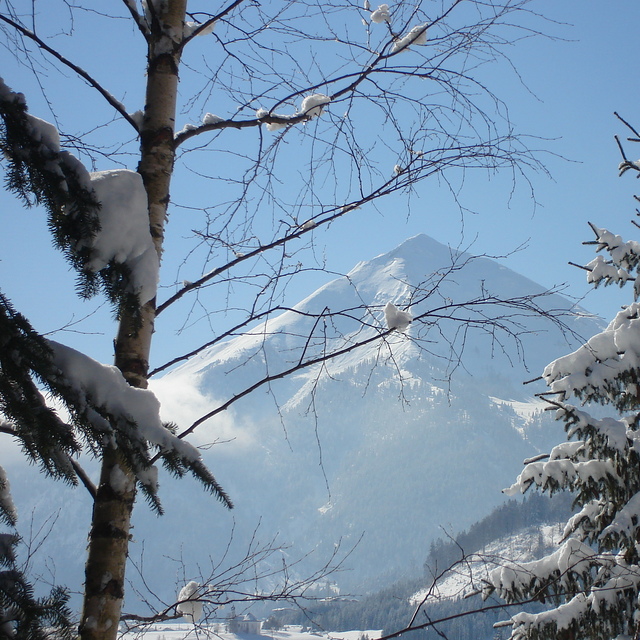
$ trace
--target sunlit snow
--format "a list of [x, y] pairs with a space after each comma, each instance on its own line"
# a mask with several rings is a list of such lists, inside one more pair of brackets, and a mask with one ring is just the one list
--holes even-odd
[[131, 270], [132, 288], [143, 304], [155, 297], [158, 281], [159, 259], [149, 230], [148, 201], [141, 175], [134, 171], [121, 169], [91, 173], [91, 185], [101, 206], [99, 212], [100, 230], [90, 243], [92, 257], [87, 266], [91, 271], [100, 271], [112, 260], [126, 264]]
[[389, 22], [390, 18], [389, 8], [388, 4], [380, 4], [377, 9], [370, 14], [370, 20], [375, 23]]
[[399, 309], [392, 303], [388, 302], [384, 309], [385, 319], [388, 329], [396, 329], [401, 332], [406, 331], [413, 319], [412, 314], [407, 311], [403, 311]]
[[197, 623], [202, 616], [204, 604], [202, 601], [196, 599], [200, 588], [200, 584], [194, 581], [190, 581], [181, 589], [178, 595], [178, 602], [177, 611], [187, 620], [193, 623]]
[[411, 45], [424, 45], [427, 41], [427, 25], [423, 24], [412, 28], [407, 35], [395, 41], [392, 48], [392, 52], [396, 52], [406, 50]]
[[305, 97], [303, 100], [299, 111], [311, 118], [319, 117], [323, 112], [325, 104], [326, 105], [331, 101], [330, 97], [323, 94], [313, 94]]
[[484, 580], [488, 580], [492, 571], [506, 571], [507, 566], [524, 566], [535, 559], [541, 552], [556, 547], [562, 538], [563, 529], [561, 524], [551, 524], [536, 528], [532, 528], [493, 542], [480, 551], [469, 555], [457, 565], [450, 568], [436, 584], [415, 593], [410, 602], [415, 605], [423, 601], [434, 602], [439, 600], [461, 598], [480, 589]]

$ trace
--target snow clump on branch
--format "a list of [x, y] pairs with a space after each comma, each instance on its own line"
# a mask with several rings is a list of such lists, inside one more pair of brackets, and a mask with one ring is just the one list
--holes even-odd
[[256, 117], [259, 121], [269, 116], [272, 116], [277, 118], [282, 121], [274, 122], [267, 122], [266, 125], [267, 130], [271, 131], [275, 131], [286, 127], [290, 124], [289, 120], [292, 120], [295, 116], [280, 114], [271, 114], [267, 109], [261, 108], [256, 111]]
[[194, 581], [189, 581], [180, 591], [178, 595], [178, 604], [176, 608], [178, 613], [182, 614], [185, 619], [194, 624], [200, 620], [203, 610], [203, 602], [195, 599], [198, 595], [198, 591], [201, 585]]
[[407, 311], [403, 311], [399, 309], [392, 303], [388, 302], [384, 309], [385, 319], [388, 329], [396, 329], [401, 332], [405, 332], [408, 328], [414, 318], [411, 313]]
[[204, 125], [212, 125], [217, 124], [224, 121], [224, 119], [219, 116], [210, 113], [206, 113], [202, 121]]
[[277, 118], [279, 121], [271, 122], [266, 122], [267, 130], [272, 131], [279, 130], [302, 120], [311, 120], [321, 115], [324, 110], [324, 106], [331, 102], [331, 97], [320, 93], [307, 96], [303, 99], [300, 108], [297, 113], [292, 115], [272, 113], [262, 107], [256, 111], [256, 118], [259, 120], [266, 120], [266, 118]]
[[323, 94], [312, 94], [312, 95], [305, 97], [302, 102], [300, 109], [301, 113], [305, 115], [311, 119], [320, 116], [324, 110], [324, 106], [330, 102], [331, 98]]
[[52, 151], [59, 154], [61, 150], [60, 143], [60, 136], [56, 127], [52, 124], [30, 114], [26, 114], [29, 123], [32, 128], [32, 135], [34, 139], [38, 139], [47, 147]]
[[412, 28], [407, 35], [395, 41], [392, 48], [392, 53], [398, 52], [409, 48], [410, 45], [424, 45], [427, 41], [427, 24], [423, 24]]
[[380, 4], [377, 9], [370, 14], [370, 20], [374, 23], [381, 23], [390, 21], [390, 15], [389, 8], [388, 4]]
[[[184, 23], [183, 34], [184, 38], [190, 37], [197, 29], [201, 27], [203, 23], [189, 21]], [[213, 21], [199, 32], [198, 31], [197, 36], [210, 35], [213, 31], [216, 23], [217, 22]]]
[[13, 523], [17, 518], [17, 513], [11, 494], [9, 481], [3, 467], [0, 466], [0, 520], [3, 520], [9, 523]]
[[100, 230], [91, 241], [92, 256], [86, 265], [87, 270], [97, 272], [104, 268], [112, 261], [125, 264], [131, 269], [131, 288], [138, 296], [142, 305], [155, 297], [159, 274], [159, 259], [149, 230], [148, 201], [141, 175], [132, 170], [113, 170], [91, 173], [91, 185], [97, 199], [101, 205], [98, 215], [100, 224]]

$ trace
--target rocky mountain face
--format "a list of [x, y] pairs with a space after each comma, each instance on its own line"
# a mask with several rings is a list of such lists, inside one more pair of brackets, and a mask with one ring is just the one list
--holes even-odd
[[[167, 515], [159, 519], [142, 506], [137, 510], [132, 559], [160, 597], [169, 600], [185, 580], [212, 575], [243, 556], [251, 544], [284, 546], [262, 563], [276, 570], [303, 557], [290, 573], [301, 576], [324, 565], [333, 555], [342, 559], [341, 570], [332, 577], [343, 592], [366, 593], [417, 567], [421, 568], [433, 538], [466, 528], [502, 501], [501, 489], [510, 484], [521, 468], [523, 459], [550, 447], [562, 437], [562, 429], [543, 412], [543, 403], [534, 396], [542, 387], [521, 382], [537, 377], [548, 362], [578, 346], [579, 336], [589, 337], [602, 325], [596, 318], [563, 316], [564, 331], [548, 319], [496, 303], [502, 299], [542, 294], [542, 287], [489, 259], [470, 259], [424, 236], [416, 236], [390, 252], [356, 266], [347, 276], [328, 283], [290, 310], [245, 334], [220, 343], [155, 382], [153, 388], [162, 400], [165, 416], [184, 428], [201, 415], [262, 380], [295, 366], [302, 357], [339, 346], [346, 352], [334, 360], [309, 367], [258, 388], [197, 429], [193, 441], [204, 448], [204, 457], [236, 505], [229, 513], [189, 480], [162, 479], [161, 494]], [[384, 307], [389, 301], [415, 318], [405, 333], [397, 331], [349, 351], [345, 348], [386, 331]], [[74, 526], [60, 518], [50, 537], [61, 575], [78, 559], [64, 561]], [[566, 311], [573, 305], [558, 294], [535, 299], [541, 310]], [[282, 579], [276, 575], [261, 582], [263, 588]]]

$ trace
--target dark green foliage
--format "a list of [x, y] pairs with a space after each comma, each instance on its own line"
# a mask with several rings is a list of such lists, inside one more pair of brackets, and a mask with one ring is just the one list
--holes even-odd
[[99, 215], [100, 203], [96, 200], [91, 186], [90, 175], [80, 161], [68, 152], [57, 148], [57, 144], [43, 136], [40, 124], [28, 114], [24, 96], [11, 91], [0, 81], [0, 154], [6, 160], [6, 188], [20, 198], [26, 206], [41, 205], [47, 210], [49, 228], [56, 247], [60, 249], [78, 274], [77, 290], [80, 296], [89, 298], [102, 289], [118, 314], [128, 309], [134, 318], [140, 313], [137, 295], [129, 287], [131, 273], [127, 265], [113, 261], [97, 273], [87, 267], [91, 259], [91, 241], [100, 229]]
[[[211, 472], [201, 460], [190, 461], [183, 458], [174, 450], [160, 451], [160, 456], [166, 469], [176, 477], [182, 478], [189, 472], [213, 495], [227, 506], [232, 507], [232, 502], [222, 487], [217, 481]], [[165, 427], [174, 434], [176, 426], [171, 423], [164, 423]]]
[[489, 515], [471, 526], [469, 530], [447, 539], [440, 538], [432, 542], [424, 567], [426, 576], [434, 576], [461, 559], [462, 555], [477, 552], [490, 543], [515, 531], [543, 523], [563, 521], [567, 519], [571, 513], [572, 497], [566, 494], [557, 494], [553, 499], [539, 494], [530, 494], [523, 500], [510, 500], [494, 509]]
[[39, 598], [34, 597], [33, 588], [17, 564], [15, 553], [15, 548], [19, 541], [17, 534], [0, 534], [0, 639], [23, 640], [45, 640], [52, 637], [61, 640], [71, 640], [74, 634], [74, 627], [71, 620], [71, 613], [67, 606], [68, 593], [60, 587], [53, 587], [47, 597]]
[[282, 628], [282, 623], [280, 619], [274, 615], [271, 615], [262, 625], [262, 629], [278, 631]]

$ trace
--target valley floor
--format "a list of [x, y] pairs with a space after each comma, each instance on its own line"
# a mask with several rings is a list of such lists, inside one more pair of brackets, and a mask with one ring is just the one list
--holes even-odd
[[121, 635], [119, 640], [173, 640], [203, 640], [207, 638], [222, 640], [361, 640], [363, 636], [371, 640], [377, 640], [381, 635], [381, 630], [356, 630], [340, 632], [313, 632], [303, 631], [301, 626], [297, 625], [286, 626], [278, 631], [264, 629], [260, 635], [228, 633], [225, 629], [225, 624], [213, 622], [209, 624], [197, 625], [182, 623], [161, 623], [148, 626], [144, 631], [129, 632]]

